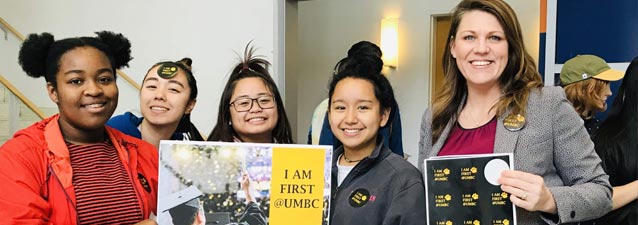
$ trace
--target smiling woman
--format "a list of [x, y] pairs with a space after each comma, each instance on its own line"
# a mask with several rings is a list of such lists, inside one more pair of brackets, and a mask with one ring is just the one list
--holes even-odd
[[87, 37], [71, 38], [55, 41], [52, 35], [47, 33], [30, 35], [20, 49], [19, 62], [26, 73], [33, 77], [45, 77], [49, 98], [58, 105], [59, 113], [18, 132], [0, 148], [0, 204], [0, 224], [33, 223], [74, 224], [113, 224], [141, 222], [155, 212], [157, 177], [157, 154], [152, 145], [124, 134], [104, 125], [117, 107], [118, 97], [115, 70], [128, 65], [130, 59], [130, 43], [122, 35], [109, 32], [97, 32], [97, 37]]
[[332, 187], [331, 194], [333, 201], [330, 205], [330, 221], [334, 224], [355, 224], [414, 225], [426, 223], [425, 194], [424, 185], [422, 177], [414, 166], [392, 151], [383, 141], [384, 137], [379, 131], [388, 124], [392, 109], [396, 111], [393, 90], [387, 78], [381, 74], [383, 63], [379, 54], [371, 54], [367, 51], [358, 51], [339, 62], [339, 70], [332, 77], [329, 87], [328, 114], [331, 131], [342, 145], [335, 149], [332, 160]]
[[456, 59], [456, 62], [461, 73], [469, 85], [475, 86], [478, 88], [490, 88], [497, 85], [498, 77], [504, 70], [508, 62], [508, 43], [503, 30], [496, 18], [483, 11], [470, 11], [464, 14], [465, 22], [459, 24], [458, 30], [450, 44], [450, 49], [452, 57]]
[[293, 143], [291, 129], [285, 111], [282, 99], [275, 83], [268, 71], [269, 62], [253, 56], [255, 50], [249, 44], [244, 51], [244, 57], [231, 73], [223, 92], [220, 101], [217, 123], [209, 136], [208, 141], [242, 142], [261, 143], [281, 143], [286, 144]]
[[[217, 123], [209, 136], [208, 141], [263, 143], [274, 143], [289, 144], [293, 143], [291, 129], [283, 105], [283, 101], [275, 83], [268, 71], [269, 62], [253, 55], [255, 51], [249, 44], [245, 47], [243, 59], [233, 69], [226, 84], [219, 102], [219, 109]], [[248, 193], [249, 204], [238, 222], [242, 224], [264, 224], [268, 223], [263, 211], [251, 198]], [[245, 179], [242, 183], [242, 187], [247, 189], [250, 182]]]
[[[423, 115], [418, 165], [423, 170], [423, 159], [436, 156], [493, 153], [513, 153], [517, 169], [502, 172], [497, 180], [502, 190], [510, 194], [509, 200], [517, 207], [517, 222], [527, 224], [550, 224], [579, 222], [601, 216], [611, 209], [611, 188], [606, 174], [580, 119], [566, 99], [564, 91], [559, 87], [544, 87], [534, 62], [524, 46], [519, 22], [513, 9], [503, 0], [463, 0], [454, 8], [443, 61], [443, 68], [445, 75], [444, 87], [437, 94], [431, 106]], [[518, 123], [507, 123], [514, 120]]]
[[118, 91], [115, 81], [114, 71], [110, 65], [108, 58], [101, 52], [95, 48], [89, 47], [79, 47], [64, 53], [60, 59], [59, 70], [60, 76], [56, 76], [55, 81], [55, 85], [52, 81], [47, 83], [48, 94], [52, 101], [58, 105], [60, 117], [59, 121], [62, 128], [67, 131], [66, 136], [67, 141], [80, 144], [89, 143], [104, 138], [97, 136], [89, 136], [82, 134], [87, 130], [91, 131], [103, 129], [104, 124], [116, 108], [118, 100]]
[[197, 129], [190, 120], [190, 115], [196, 103], [196, 99], [198, 92], [196, 81], [193, 75], [191, 67], [192, 61], [190, 58], [185, 58], [176, 62], [165, 61], [157, 63], [150, 68], [143, 80], [140, 95], [140, 110], [143, 117], [139, 117], [130, 112], [112, 118], [107, 124], [131, 136], [142, 139], [158, 147], [160, 140], [189, 140], [204, 141]]

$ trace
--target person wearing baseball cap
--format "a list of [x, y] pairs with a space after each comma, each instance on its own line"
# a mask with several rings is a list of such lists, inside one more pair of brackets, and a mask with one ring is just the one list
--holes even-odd
[[567, 98], [572, 104], [577, 112], [583, 119], [586, 127], [589, 134], [593, 134], [597, 128], [599, 121], [593, 116], [598, 112], [602, 112], [606, 110], [606, 99], [612, 95], [610, 87], [610, 82], [619, 80], [624, 77], [624, 72], [612, 69], [602, 58], [594, 55], [580, 55], [568, 60], [563, 66], [560, 75], [560, 85], [564, 88]]

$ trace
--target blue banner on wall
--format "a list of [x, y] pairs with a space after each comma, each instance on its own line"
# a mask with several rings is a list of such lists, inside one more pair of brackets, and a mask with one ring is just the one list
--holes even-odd
[[590, 0], [568, 1], [557, 1], [556, 42], [556, 58], [555, 63], [562, 64], [569, 59], [580, 54], [593, 54], [601, 57], [609, 63], [629, 62], [638, 55], [638, 5], [638, 1], [634, 0], [620, 0], [610, 1]]

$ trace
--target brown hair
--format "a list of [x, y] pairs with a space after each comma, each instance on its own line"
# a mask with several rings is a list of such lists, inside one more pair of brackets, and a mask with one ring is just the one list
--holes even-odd
[[508, 45], [508, 62], [498, 81], [503, 93], [495, 105], [496, 115], [500, 116], [508, 109], [514, 114], [525, 114], [528, 96], [532, 89], [542, 87], [542, 81], [534, 61], [525, 48], [519, 22], [515, 13], [509, 5], [501, 0], [464, 0], [457, 5], [453, 11], [451, 25], [443, 58], [444, 82], [445, 88], [441, 89], [435, 96], [432, 108], [433, 115], [432, 124], [432, 143], [436, 142], [450, 120], [456, 120], [456, 114], [462, 106], [464, 98], [467, 94], [466, 81], [458, 68], [455, 60], [451, 55], [450, 48], [463, 16], [467, 12], [477, 10], [485, 12], [495, 16], [503, 28]]
[[602, 93], [610, 82], [596, 79], [588, 79], [582, 81], [576, 82], [568, 85], [564, 87], [567, 99], [571, 102], [573, 106], [582, 119], [587, 119], [592, 118], [596, 112], [600, 112], [605, 110], [604, 105], [601, 107], [597, 105], [598, 100], [602, 98]]

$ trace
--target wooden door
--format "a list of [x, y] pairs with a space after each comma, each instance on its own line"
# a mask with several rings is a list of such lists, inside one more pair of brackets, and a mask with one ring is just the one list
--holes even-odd
[[451, 24], [451, 15], [442, 15], [440, 16], [434, 16], [434, 26], [432, 35], [433, 45], [433, 50], [431, 62], [431, 71], [432, 71], [430, 79], [432, 81], [431, 86], [431, 99], [434, 100], [435, 93], [442, 88], [444, 78], [442, 62], [442, 58], [446, 47], [446, 43], [448, 38], [448, 34]]

